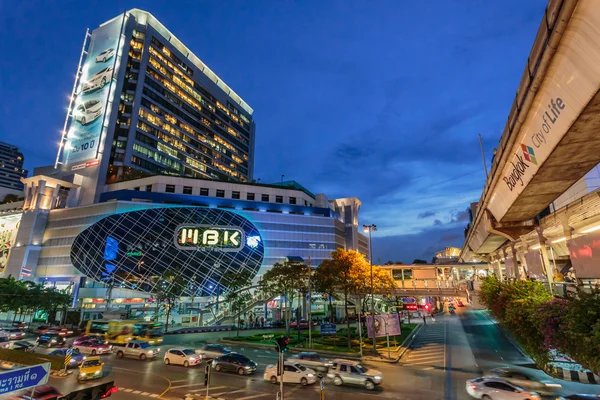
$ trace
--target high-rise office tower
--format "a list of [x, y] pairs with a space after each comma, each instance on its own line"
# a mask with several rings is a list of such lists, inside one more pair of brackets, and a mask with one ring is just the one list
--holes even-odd
[[24, 158], [18, 147], [4, 142], [0, 142], [0, 201], [8, 194], [14, 194], [22, 197], [23, 189], [23, 184], [20, 179], [27, 176], [27, 170], [23, 169]]
[[171, 174], [176, 176], [197, 177], [245, 182], [252, 180], [255, 125], [252, 119], [253, 109], [244, 101], [149, 12], [133, 9], [105, 23], [90, 33], [86, 33], [71, 102], [54, 171], [64, 178], [73, 174], [73, 181], [86, 189], [82, 196], [83, 203], [96, 202], [104, 184], [155, 174]]

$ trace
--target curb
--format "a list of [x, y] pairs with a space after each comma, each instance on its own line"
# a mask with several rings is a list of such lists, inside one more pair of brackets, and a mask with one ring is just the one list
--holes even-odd
[[[351, 353], [335, 352], [325, 351], [313, 349], [293, 347], [289, 347], [288, 350], [291, 352], [313, 352], [324, 355], [332, 356], [336, 356], [340, 358], [354, 359], [361, 360], [360, 356], [356, 353]], [[237, 345], [259, 348], [266, 348], [273, 349], [274, 344], [264, 343], [253, 343], [249, 342], [237, 341], [225, 339], [220, 339], [219, 342], [224, 344]]]
[[[417, 325], [417, 327], [413, 330], [412, 334], [405, 339], [400, 346], [404, 347], [403, 351], [399, 354], [398, 359], [398, 361], [403, 357], [406, 352], [410, 347], [410, 346], [415, 339], [417, 335], [417, 334], [420, 333], [421, 328], [425, 325]], [[409, 341], [409, 342], [405, 347], [405, 342]]]
[[165, 333], [165, 335], [181, 334], [196, 333], [220, 332], [227, 331], [231, 331], [234, 329], [230, 326], [226, 327], [221, 327], [215, 328], [207, 327], [201, 328], [203, 327], [193, 328], [182, 328], [175, 331], [170, 331]]
[[544, 370], [552, 376], [563, 380], [582, 383], [587, 384], [600, 384], [600, 377], [596, 375], [590, 371], [581, 370], [579, 371], [566, 369], [552, 365], [548, 365]]

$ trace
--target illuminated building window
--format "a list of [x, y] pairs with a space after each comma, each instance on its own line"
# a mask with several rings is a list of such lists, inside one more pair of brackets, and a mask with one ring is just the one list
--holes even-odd
[[232, 199], [240, 199], [240, 192], [238, 191], [232, 191]]
[[146, 191], [148, 192], [152, 192], [152, 185], [147, 185], [146, 187]]
[[289, 204], [296, 204], [296, 197], [290, 197], [289, 200]]
[[224, 190], [217, 189], [216, 192], [216, 197], [220, 198], [224, 198], [225, 197], [225, 193]]
[[188, 186], [184, 186], [183, 189], [183, 194], [191, 195], [192, 193], [192, 187]]
[[209, 189], [207, 188], [200, 188], [200, 195], [203, 196], [209, 196]]
[[255, 199], [255, 194], [253, 193], [247, 193], [247, 200], [254, 201]]
[[165, 192], [170, 193], [175, 193], [175, 185], [171, 185], [167, 184], [166, 187]]
[[283, 203], [283, 196], [276, 196], [276, 203]]
[[264, 202], [269, 202], [269, 195], [267, 194], [262, 194], [261, 199]]

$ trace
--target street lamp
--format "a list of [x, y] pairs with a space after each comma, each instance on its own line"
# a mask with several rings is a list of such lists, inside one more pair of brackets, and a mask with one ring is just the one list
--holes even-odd
[[372, 238], [372, 232], [377, 230], [376, 224], [371, 225], [363, 225], [363, 230], [366, 234], [367, 231], [369, 235], [369, 247], [370, 269], [370, 287], [371, 303], [372, 323], [373, 345], [373, 352], [377, 354], [376, 345], [375, 320], [374, 307], [374, 296], [373, 273], [373, 269]]

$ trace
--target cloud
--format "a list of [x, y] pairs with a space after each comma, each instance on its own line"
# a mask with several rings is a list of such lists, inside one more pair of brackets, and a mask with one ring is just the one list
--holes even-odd
[[453, 241], [453, 242], [459, 239], [464, 239], [464, 235], [459, 233], [448, 233], [443, 235], [439, 238], [439, 242], [446, 242]]
[[420, 219], [424, 219], [428, 217], [435, 216], [436, 213], [433, 211], [425, 211], [420, 213], [419, 213], [417, 217]]
[[471, 218], [470, 217], [468, 209], [465, 210], [457, 213], [452, 217], [452, 222], [465, 222], [469, 220]]
[[443, 225], [443, 222], [438, 219], [435, 219], [433, 223], [434, 226], [439, 226]]

